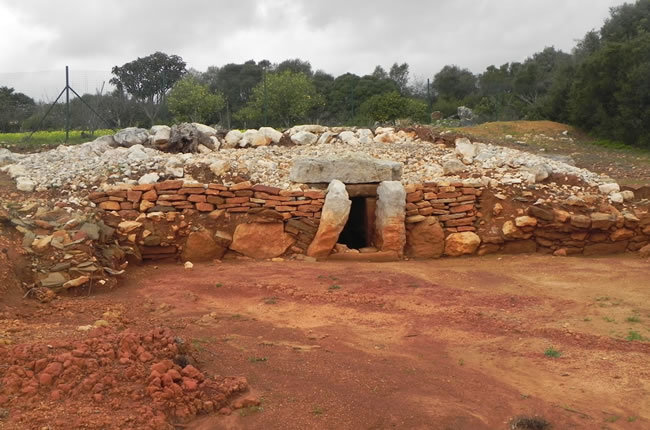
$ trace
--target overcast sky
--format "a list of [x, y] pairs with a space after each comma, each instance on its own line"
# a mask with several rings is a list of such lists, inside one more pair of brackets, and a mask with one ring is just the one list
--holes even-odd
[[547, 46], [569, 51], [588, 30], [600, 28], [611, 7], [622, 4], [622, 0], [423, 0], [234, 0], [225, 1], [173, 0], [0, 0], [0, 86], [8, 85], [35, 98], [53, 100], [64, 85], [63, 72], [65, 64], [70, 66], [73, 86], [79, 92], [93, 92], [109, 79], [112, 67], [158, 51], [179, 55], [193, 68], [204, 70], [209, 66], [243, 61], [268, 59], [274, 62], [297, 57], [310, 61], [314, 69], [322, 69], [336, 76], [349, 71], [361, 75], [371, 73], [377, 63], [387, 68], [394, 62], [409, 62], [412, 77], [430, 78], [446, 64], [456, 64], [478, 73], [489, 65], [522, 60]]

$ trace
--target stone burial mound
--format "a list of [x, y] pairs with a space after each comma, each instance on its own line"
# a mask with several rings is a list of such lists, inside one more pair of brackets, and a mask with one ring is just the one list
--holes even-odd
[[174, 259], [193, 262], [216, 259], [311, 259], [386, 260], [497, 253], [542, 253], [558, 255], [588, 255], [637, 251], [643, 256], [650, 254], [650, 217], [648, 200], [638, 198], [609, 178], [550, 158], [425, 129], [376, 128], [370, 129], [301, 125], [282, 131], [272, 129], [220, 131], [201, 124], [181, 124], [170, 127], [156, 126], [149, 130], [132, 128], [76, 146], [64, 146], [35, 154], [17, 154], [0, 150], [0, 169], [14, 179], [18, 192], [4, 196], [0, 220], [16, 228], [24, 237], [23, 246], [34, 262], [34, 289], [62, 290], [114, 285], [116, 277], [131, 264], [147, 260]]

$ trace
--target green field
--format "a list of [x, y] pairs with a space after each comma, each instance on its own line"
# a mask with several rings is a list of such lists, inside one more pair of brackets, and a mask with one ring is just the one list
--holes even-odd
[[[15, 133], [0, 133], [0, 146], [12, 148], [17, 147], [24, 147], [45, 145], [54, 146], [65, 143], [65, 130], [58, 130], [56, 131], [36, 131], [28, 141], [29, 132]], [[100, 136], [114, 134], [116, 131], [109, 129], [95, 130], [92, 134], [88, 132], [83, 132], [79, 130], [70, 130], [69, 135], [68, 144], [78, 144], [94, 140]]]

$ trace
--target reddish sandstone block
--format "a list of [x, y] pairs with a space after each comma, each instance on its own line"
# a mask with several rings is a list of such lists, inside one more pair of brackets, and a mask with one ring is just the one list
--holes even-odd
[[142, 200], [146, 200], [153, 201], [157, 200], [158, 196], [157, 192], [153, 189], [152, 189], [143, 193], [142, 197]]
[[97, 199], [106, 198], [107, 196], [107, 194], [103, 192], [90, 192], [88, 196], [89, 200], [94, 201]]
[[235, 191], [235, 196], [238, 197], [248, 197], [253, 196], [253, 191], [251, 190], [239, 190]]
[[210, 203], [204, 203], [198, 202], [200, 203], [196, 203], [196, 209], [201, 212], [210, 212], [214, 210], [214, 205]]
[[261, 192], [273, 195], [279, 195], [281, 189], [277, 187], [273, 187], [260, 184], [257, 184], [252, 187], [253, 191], [257, 192]]
[[137, 184], [139, 185], [134, 185], [132, 188], [133, 191], [142, 191], [144, 192], [149, 191], [154, 189], [154, 184]]
[[406, 196], [406, 202], [416, 202], [422, 200], [423, 196], [423, 192], [421, 190], [410, 193], [409, 192]]
[[476, 231], [476, 228], [472, 226], [461, 226], [457, 227], [457, 229], [458, 232], [471, 231]]
[[127, 200], [131, 202], [136, 203], [140, 201], [142, 195], [142, 191], [136, 191], [130, 190], [128, 191], [127, 192]]
[[245, 190], [252, 189], [252, 185], [249, 181], [245, 181], [233, 185], [229, 187], [230, 191]]
[[249, 197], [234, 197], [230, 198], [226, 198], [226, 203], [229, 204], [238, 204], [245, 203], [249, 202]]
[[464, 204], [466, 205], [462, 205], [451, 207], [449, 212], [454, 213], [467, 212], [474, 209], [474, 205], [472, 204]]
[[280, 196], [291, 197], [295, 197], [302, 196], [304, 195], [303, 191], [293, 190], [281, 190], [279, 194]]
[[308, 190], [304, 192], [304, 196], [309, 199], [323, 199], [325, 198], [325, 194], [323, 191], [319, 190]]
[[169, 181], [165, 181], [154, 184], [154, 187], [157, 191], [168, 190], [180, 189], [183, 185], [184, 180], [167, 180]]
[[276, 211], [281, 212], [289, 212], [293, 210], [294, 210], [294, 208], [290, 206], [276, 206], [275, 209]]
[[220, 191], [219, 196], [224, 197], [235, 197], [235, 196], [234, 192], [228, 191]]
[[450, 227], [455, 227], [467, 225], [472, 225], [475, 220], [475, 217], [470, 217], [451, 220], [445, 222], [445, 226]]
[[109, 196], [114, 197], [126, 198], [127, 192], [124, 190], [110, 190], [105, 193]]
[[213, 204], [220, 205], [224, 203], [225, 201], [225, 199], [221, 197], [217, 196], [208, 195], [206, 198], [206, 201]]
[[200, 203], [206, 202], [206, 195], [196, 194], [191, 194], [193, 195], [188, 195], [190, 196], [186, 199], [190, 202], [202, 202]]
[[318, 211], [320, 209], [318, 206], [310, 205], [301, 205], [297, 207], [297, 209], [298, 211], [310, 213]]
[[454, 199], [461, 196], [462, 194], [458, 192], [441, 192], [437, 194], [438, 199]]
[[423, 198], [426, 200], [430, 200], [438, 198], [436, 193], [430, 192], [426, 192], [425, 194], [424, 192]]
[[419, 209], [418, 213], [421, 215], [426, 216], [433, 214], [434, 209], [430, 207], [426, 208], [423, 208]]
[[204, 194], [205, 191], [203, 187], [188, 187], [190, 188], [185, 187], [187, 188], [182, 188], [178, 190], [178, 194]]
[[99, 207], [102, 209], [111, 211], [116, 210], [120, 210], [121, 208], [119, 202], [111, 201], [100, 202]]
[[107, 198], [111, 201], [113, 201], [120, 202], [125, 201], [125, 199], [124, 197], [114, 196], [110, 196]]
[[417, 205], [413, 203], [409, 202], [410, 203], [406, 203], [405, 209], [408, 211], [414, 210], [418, 209]]
[[176, 194], [163, 194], [165, 195], [160, 195], [158, 198], [159, 201], [177, 201], [186, 200], [187, 196]]
[[249, 208], [247, 207], [234, 207], [226, 209], [226, 212], [233, 213], [243, 213], [248, 212]]
[[211, 183], [209, 184], [208, 185], [208, 189], [211, 189], [221, 191], [227, 191], [228, 189], [228, 187], [224, 185], [220, 184], [217, 184]]
[[125, 210], [130, 210], [134, 209], [134, 207], [132, 202], [121, 202], [120, 205], [120, 209]]
[[476, 200], [476, 196], [474, 195], [463, 195], [455, 199], [459, 202], [470, 201], [474, 201]]
[[300, 211], [292, 211], [291, 214], [292, 216], [299, 217], [313, 217], [313, 213], [309, 213]]

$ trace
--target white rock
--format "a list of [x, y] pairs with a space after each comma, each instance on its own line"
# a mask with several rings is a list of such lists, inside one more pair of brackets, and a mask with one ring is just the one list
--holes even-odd
[[114, 141], [120, 146], [125, 147], [130, 147], [139, 144], [143, 145], [148, 143], [149, 137], [149, 132], [145, 129], [134, 127], [128, 127], [117, 132], [113, 137]]
[[191, 261], [186, 261], [184, 264], [184, 269], [192, 269], [194, 267], [193, 263], [189, 262]]
[[457, 160], [448, 160], [443, 162], [442, 167], [444, 175], [454, 175], [462, 172], [466, 170], [467, 168], [463, 163]]
[[609, 193], [609, 198], [612, 203], [623, 203], [624, 201], [624, 197], [622, 193], [618, 192], [614, 192], [610, 194]]
[[171, 133], [171, 128], [166, 125], [155, 125], [150, 129], [151, 139], [151, 143], [156, 146], [157, 145], [164, 145], [169, 141]]
[[150, 173], [148, 173], [140, 177], [137, 183], [141, 185], [146, 184], [153, 184], [157, 182], [158, 182], [159, 178], [160, 178], [158, 174], [154, 172]]
[[297, 145], [311, 145], [317, 142], [318, 136], [308, 131], [300, 131], [291, 136], [291, 141]]
[[209, 137], [214, 136], [217, 134], [217, 130], [212, 127], [199, 123], [194, 122], [196, 123], [192, 123], [203, 136]]
[[283, 135], [282, 133], [270, 127], [261, 127], [258, 132], [262, 134], [262, 135], [270, 139], [272, 143], [277, 144], [279, 143]]
[[599, 188], [600, 192], [605, 194], [609, 194], [620, 191], [620, 187], [618, 183], [612, 182], [613, 183], [608, 183], [600, 185]]
[[130, 160], [135, 161], [141, 161], [147, 159], [148, 157], [144, 150], [145, 149], [141, 144], [137, 144], [132, 146], [128, 149], [128, 154], [127, 158]]
[[322, 145], [330, 143], [330, 142], [335, 135], [334, 133], [328, 131], [323, 133], [322, 133], [318, 139], [317, 143], [318, 145]]
[[621, 191], [624, 201], [630, 201], [634, 199], [634, 192], [630, 190], [623, 190], [625, 191]]
[[167, 165], [164, 172], [166, 176], [180, 178], [184, 176], [184, 168], [182, 167], [174, 167]]
[[455, 150], [456, 154], [460, 155], [463, 163], [468, 164], [472, 164], [474, 158], [478, 153], [478, 149], [476, 145], [471, 142], [468, 138], [457, 138], [455, 141]]
[[32, 192], [34, 189], [36, 185], [32, 180], [26, 177], [21, 177], [16, 178], [16, 186], [19, 191], [28, 192]]
[[221, 176], [228, 172], [230, 168], [231, 167], [229, 162], [225, 160], [221, 159], [217, 160], [216, 160], [209, 165], [209, 168], [212, 173], [217, 176]]
[[292, 136], [295, 134], [302, 132], [307, 132], [315, 134], [319, 134], [323, 133], [327, 131], [326, 127], [319, 125], [312, 124], [308, 125], [301, 125], [295, 126], [286, 131], [288, 135]]
[[226, 135], [224, 139], [225, 140], [224, 144], [224, 148], [235, 148], [239, 143], [243, 136], [242, 132], [238, 130], [230, 130]]

